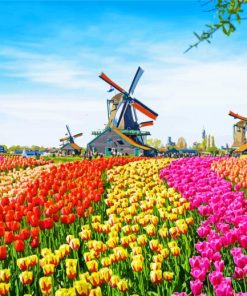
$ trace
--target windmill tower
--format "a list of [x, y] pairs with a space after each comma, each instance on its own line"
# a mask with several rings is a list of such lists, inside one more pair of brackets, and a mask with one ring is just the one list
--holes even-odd
[[82, 136], [84, 134], [82, 133], [78, 133], [74, 135], [73, 136], [68, 125], [66, 125], [67, 132], [64, 137], [60, 139], [60, 142], [62, 142], [60, 149], [65, 152], [66, 155], [79, 155], [81, 150], [81, 147], [80, 147], [76, 144], [74, 139]]
[[[151, 133], [140, 129], [140, 128], [153, 125], [153, 120], [156, 120], [158, 114], [139, 100], [138, 100], [132, 96], [138, 83], [144, 71], [139, 66], [128, 91], [123, 88], [110, 79], [105, 73], [101, 73], [99, 77], [120, 93], [115, 94], [107, 103], [108, 115], [108, 123], [105, 130], [101, 132], [93, 132], [97, 137], [88, 144], [88, 149], [107, 154], [107, 149], [116, 151], [120, 151], [137, 155], [140, 150], [142, 154], [147, 155], [154, 153], [154, 149], [146, 145], [145, 137]], [[144, 122], [138, 122], [137, 110], [150, 119]]]
[[234, 141], [232, 145], [233, 148], [238, 148], [247, 143], [246, 135], [247, 125], [247, 118], [231, 111], [229, 113], [230, 117], [231, 116], [235, 118], [235, 119], [239, 119], [240, 121], [233, 125], [233, 133]]

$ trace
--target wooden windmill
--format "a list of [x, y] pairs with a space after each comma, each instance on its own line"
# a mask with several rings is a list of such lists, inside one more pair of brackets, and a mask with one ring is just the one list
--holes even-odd
[[[140, 130], [141, 127], [153, 125], [153, 120], [156, 120], [158, 114], [152, 110], [140, 101], [133, 97], [132, 96], [139, 81], [144, 71], [141, 67], [138, 67], [137, 71], [131, 84], [128, 92], [114, 82], [107, 76], [103, 72], [99, 77], [120, 92], [111, 99], [112, 103], [109, 109], [110, 111], [108, 116], [109, 118], [108, 126], [122, 131], [134, 131], [131, 133], [136, 135], [131, 137], [136, 141], [144, 144], [143, 136]], [[138, 123], [136, 109], [152, 120], [147, 121]], [[136, 133], [133, 132], [136, 131]]]
[[74, 139], [82, 136], [84, 134], [82, 133], [78, 133], [74, 135], [73, 136], [68, 125], [66, 125], [67, 132], [64, 137], [60, 139], [60, 142], [62, 142], [61, 146], [63, 146], [60, 149], [66, 152], [67, 155], [76, 154], [76, 155], [80, 154], [81, 148], [76, 144]]
[[[101, 73], [99, 77], [109, 84], [112, 87], [119, 92], [107, 101], [108, 117], [108, 123], [103, 131], [91, 133], [97, 137], [88, 144], [88, 150], [104, 153], [110, 156], [112, 151], [137, 155], [141, 154], [148, 155], [154, 155], [157, 151], [153, 148], [147, 145], [145, 139], [147, 135], [150, 135], [150, 132], [141, 130], [142, 127], [153, 125], [153, 120], [156, 120], [158, 114], [140, 101], [133, 97], [133, 94], [138, 83], [144, 71], [139, 66], [128, 91], [121, 87], [110, 79], [106, 74]], [[149, 118], [149, 120], [144, 122], [138, 122], [137, 110]]]
[[229, 113], [230, 117], [231, 116], [235, 118], [240, 120], [235, 124], [234, 123], [233, 129], [234, 141], [232, 145], [233, 148], [238, 148], [247, 143], [246, 135], [247, 123], [247, 118], [231, 111]]

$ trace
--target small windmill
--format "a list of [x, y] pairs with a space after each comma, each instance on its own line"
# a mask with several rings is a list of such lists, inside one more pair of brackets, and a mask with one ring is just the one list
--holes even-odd
[[[138, 67], [137, 71], [131, 84], [128, 92], [114, 82], [106, 75], [103, 72], [99, 77], [120, 92], [113, 97], [108, 103], [108, 117], [109, 121], [107, 126], [111, 128], [117, 129], [125, 134], [132, 134], [132, 139], [140, 143], [144, 144], [143, 136], [140, 130], [141, 127], [153, 125], [153, 121], [157, 118], [158, 114], [152, 110], [140, 101], [133, 97], [132, 96], [139, 81], [144, 71], [141, 67]], [[136, 110], [142, 113], [151, 119], [151, 120], [139, 123], [138, 122], [137, 114]], [[125, 131], [133, 131], [130, 133]]]
[[70, 129], [68, 125], [66, 125], [67, 133], [65, 135], [67, 136], [60, 139], [60, 142], [62, 142], [61, 146], [63, 146], [59, 149], [64, 150], [68, 153], [66, 154], [71, 154], [73, 150], [76, 155], [80, 154], [80, 152], [81, 148], [76, 144], [74, 139], [82, 136], [83, 134], [84, 133], [80, 133], [73, 135], [72, 136]]
[[239, 148], [243, 145], [247, 143], [246, 133], [247, 127], [247, 118], [231, 111], [229, 111], [229, 115], [233, 117], [235, 118], [233, 119], [239, 119], [239, 121], [233, 126], [234, 130], [233, 132], [234, 134], [234, 142], [232, 146], [234, 148]]

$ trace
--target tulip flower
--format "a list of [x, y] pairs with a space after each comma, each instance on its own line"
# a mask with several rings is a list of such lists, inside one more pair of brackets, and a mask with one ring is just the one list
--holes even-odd
[[172, 281], [174, 274], [173, 272], [165, 271], [163, 274], [164, 280], [168, 282]]
[[[11, 274], [10, 269], [1, 269], [0, 272], [0, 281], [3, 282], [7, 283], [11, 280], [10, 279]], [[1, 292], [0, 294], [1, 296]]]
[[131, 267], [134, 272], [141, 272], [143, 269], [143, 262], [141, 260], [135, 259], [131, 262]]
[[0, 260], [5, 260], [7, 257], [7, 250], [5, 245], [1, 245], [3, 246], [0, 246]]
[[91, 289], [89, 296], [102, 296], [102, 292], [100, 287], [98, 287], [94, 289]]
[[41, 277], [39, 280], [39, 286], [42, 294], [45, 295], [49, 295], [52, 291], [52, 278], [50, 277]]
[[122, 279], [118, 281], [117, 286], [118, 290], [122, 292], [126, 292], [128, 289], [128, 284], [127, 280], [123, 279]]
[[0, 295], [8, 295], [9, 293], [10, 288], [10, 284], [8, 283], [0, 283]]
[[88, 271], [92, 273], [93, 272], [97, 272], [98, 270], [98, 262], [95, 260], [90, 260], [92, 261], [88, 261], [87, 260], [86, 265], [88, 269]]
[[23, 271], [19, 276], [20, 280], [23, 285], [30, 285], [33, 281], [33, 272], [31, 271]]
[[91, 286], [88, 282], [81, 280], [77, 281], [75, 281], [73, 282], [73, 286], [75, 289], [77, 294], [81, 296], [89, 296], [91, 290]]
[[162, 270], [152, 270], [150, 273], [150, 278], [152, 283], [155, 284], [160, 284], [162, 281]]
[[118, 283], [120, 280], [119, 276], [115, 275], [112, 275], [110, 281], [110, 285], [112, 288], [116, 288]]
[[44, 276], [45, 274], [46, 276], [54, 274], [55, 269], [55, 265], [53, 264], [45, 264], [43, 267]]
[[80, 248], [80, 242], [78, 238], [72, 238], [69, 243], [69, 246], [72, 248], [70, 249], [77, 250]]

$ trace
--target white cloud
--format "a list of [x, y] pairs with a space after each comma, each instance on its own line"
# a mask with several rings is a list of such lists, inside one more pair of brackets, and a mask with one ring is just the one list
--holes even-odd
[[[135, 96], [152, 109], [158, 112], [159, 116], [154, 126], [150, 128], [153, 137], [160, 138], [166, 144], [167, 137], [171, 135], [174, 140], [183, 135], [189, 143], [200, 140], [203, 125], [207, 132], [214, 135], [218, 146], [223, 145], [227, 142], [232, 144], [232, 127], [234, 120], [226, 114], [231, 110], [246, 115], [247, 107], [245, 74], [247, 65], [247, 55], [232, 56], [229, 51], [222, 48], [202, 46], [199, 51], [183, 55], [185, 41], [170, 40], [152, 43], [131, 39], [126, 44], [122, 44], [112, 52], [107, 52], [103, 55], [96, 49], [90, 52], [85, 48], [80, 48], [75, 56], [65, 56], [60, 53], [52, 54], [33, 53], [27, 50], [21, 50], [17, 48], [1, 48], [0, 55], [6, 59], [0, 66], [3, 75], [14, 78], [21, 78], [37, 88], [40, 86], [41, 92], [33, 91], [31, 87], [25, 91], [17, 91], [15, 87], [10, 92], [0, 94], [0, 115], [1, 120], [0, 141], [9, 145], [15, 144], [30, 145], [35, 144], [49, 146], [58, 146], [58, 140], [65, 132], [65, 124], [69, 124], [73, 133], [84, 132], [83, 138], [78, 138], [78, 143], [84, 146], [92, 139], [91, 131], [103, 128], [106, 118], [106, 100], [109, 95], [106, 93], [107, 85], [96, 77], [102, 69], [116, 82], [128, 89], [132, 79], [139, 64], [144, 68], [145, 72], [135, 91]], [[127, 58], [132, 54], [135, 58]], [[50, 93], [45, 87], [51, 88]]]

